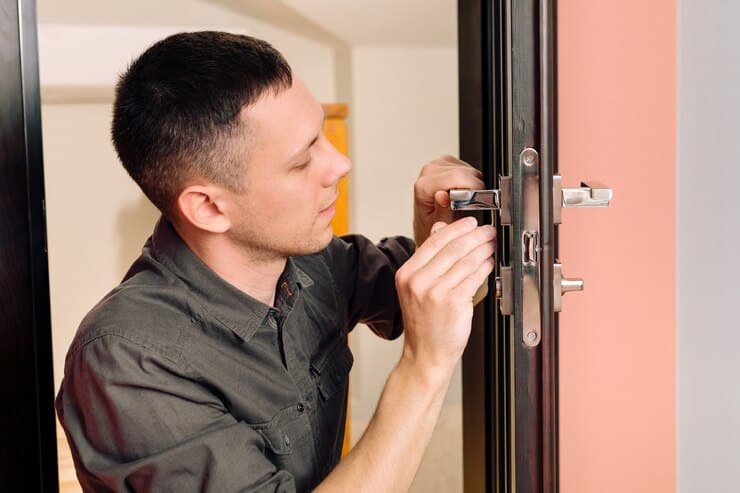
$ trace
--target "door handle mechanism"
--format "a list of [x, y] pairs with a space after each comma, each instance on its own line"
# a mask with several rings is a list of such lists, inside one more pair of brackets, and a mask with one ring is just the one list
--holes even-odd
[[[572, 188], [562, 188], [560, 175], [553, 175], [553, 195], [555, 223], [560, 224], [561, 208], [603, 208], [609, 206], [613, 195], [612, 189], [597, 181], [582, 182], [580, 187]], [[455, 189], [449, 190], [451, 210], [501, 210], [502, 219], [508, 216], [508, 200], [511, 183], [509, 177], [500, 177], [501, 189], [475, 190]], [[509, 224], [506, 220], [501, 224]]]
[[454, 189], [449, 191], [450, 201], [450, 206], [452, 210], [497, 210], [501, 208], [500, 199], [500, 194], [499, 190], [458, 190]]
[[562, 266], [559, 262], [554, 265], [553, 275], [554, 291], [554, 300], [553, 307], [555, 312], [560, 312], [562, 308], [562, 296], [568, 292], [581, 291], [584, 289], [584, 283], [583, 279], [569, 279], [562, 276]]
[[562, 188], [561, 183], [561, 176], [553, 175], [553, 219], [555, 224], [561, 224], [562, 208], [599, 208], [608, 207], [612, 198], [613, 193], [612, 189], [598, 182], [590, 181], [588, 183], [582, 182], [580, 187], [576, 188]]
[[[521, 259], [517, 258], [518, 267], [501, 265], [499, 271], [501, 276], [495, 278], [495, 294], [499, 301], [499, 309], [503, 315], [515, 315], [514, 284], [521, 290], [529, 289], [527, 297], [517, 291], [520, 299], [517, 303], [525, 304], [521, 310], [526, 324], [528, 315], [530, 324], [523, 334], [523, 342], [529, 346], [535, 346], [540, 342], [539, 325], [539, 286], [540, 253], [539, 238], [540, 232], [535, 205], [533, 220], [531, 205], [528, 212], [520, 205], [514, 207], [514, 200], [537, 204], [539, 193], [536, 185], [539, 156], [535, 149], [527, 148], [519, 155], [521, 167], [528, 169], [523, 179], [530, 185], [517, 184], [523, 188], [520, 196], [512, 197], [512, 177], [499, 176], [499, 189], [479, 190], [453, 189], [449, 191], [451, 210], [498, 210], [500, 216], [499, 225], [512, 226], [512, 211], [525, 214], [527, 225], [521, 227], [521, 239], [511, 236], [510, 241], [521, 241], [513, 250], [521, 252]], [[553, 175], [553, 224], [561, 224], [562, 208], [594, 208], [609, 207], [613, 194], [612, 189], [598, 182], [590, 181], [575, 188], [562, 188], [560, 175]], [[560, 313], [562, 307], [563, 294], [584, 290], [583, 279], [571, 279], [563, 277], [561, 264], [556, 259], [553, 271], [553, 310]]]
[[[559, 263], [555, 263], [553, 272], [554, 294], [553, 307], [555, 312], [560, 312], [562, 309], [562, 296], [569, 292], [582, 291], [584, 288], [584, 280], [576, 278], [572, 279], [566, 278], [562, 276], [562, 265]], [[495, 292], [496, 298], [500, 300], [500, 310], [503, 315], [509, 315], [513, 314], [512, 283], [511, 277], [513, 273], [511, 267], [502, 267], [501, 272], [501, 276], [495, 278]]]
[[586, 183], [582, 182], [579, 188], [562, 188], [561, 199], [562, 207], [574, 208], [581, 207], [608, 207], [612, 196], [612, 190], [599, 182], [594, 182]]
[[449, 190], [450, 202], [450, 206], [452, 210], [498, 210], [500, 214], [500, 223], [503, 225], [511, 225], [511, 214], [510, 210], [511, 198], [511, 177], [499, 176], [499, 182], [500, 189], [476, 190], [455, 189]]

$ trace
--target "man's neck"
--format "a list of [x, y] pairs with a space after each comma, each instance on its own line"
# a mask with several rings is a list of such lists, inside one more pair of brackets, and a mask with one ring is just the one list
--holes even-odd
[[180, 233], [183, 240], [188, 246], [206, 265], [227, 282], [243, 292], [269, 306], [274, 305], [277, 282], [285, 268], [287, 258], [274, 255], [269, 256], [256, 252], [235, 244], [223, 235], [217, 235], [199, 236], [196, 240]]

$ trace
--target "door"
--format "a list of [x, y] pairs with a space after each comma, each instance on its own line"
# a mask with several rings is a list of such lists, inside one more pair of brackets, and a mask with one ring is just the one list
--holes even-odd
[[451, 190], [452, 207], [461, 211], [478, 211], [481, 220], [495, 223], [500, 237], [496, 271], [490, 280], [488, 298], [477, 307], [472, 336], [463, 360], [463, 401], [464, 483], [466, 491], [524, 492], [558, 492], [558, 314], [564, 293], [583, 289], [583, 280], [565, 278], [558, 257], [557, 227], [563, 207], [605, 207], [610, 203], [611, 189], [593, 183], [565, 189], [558, 174], [555, 0], [460, 0], [458, 4], [460, 84], [460, 158], [482, 169], [488, 189], [479, 191]]
[[2, 354], [0, 358], [0, 375], [3, 391], [3, 404], [0, 408], [2, 435], [0, 442], [0, 483], [6, 491], [57, 491], [56, 449], [55, 445], [48, 266], [45, 238], [44, 188], [42, 159], [40, 107], [34, 2], [29, 0], [14, 1], [2, 0], [0, 4], [0, 129], [0, 331]]

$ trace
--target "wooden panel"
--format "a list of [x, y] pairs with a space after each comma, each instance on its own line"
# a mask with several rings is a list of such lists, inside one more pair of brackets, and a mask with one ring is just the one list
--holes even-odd
[[[346, 121], [348, 113], [348, 108], [346, 104], [337, 103], [323, 105], [326, 116], [324, 127], [324, 133], [330, 142], [343, 154], [348, 155], [348, 127]], [[339, 195], [336, 205], [336, 215], [332, 221], [332, 225], [335, 235], [341, 235], [349, 233], [349, 207], [348, 196], [349, 192], [348, 177], [344, 177], [339, 184]], [[346, 455], [350, 448], [350, 409], [348, 400], [342, 458]]]
[[64, 432], [59, 421], [57, 419], [57, 439], [58, 459], [59, 481], [59, 493], [82, 493], [82, 489], [77, 479], [71, 451]]
[[[323, 107], [326, 115], [326, 119], [324, 125], [324, 133], [330, 142], [343, 154], [348, 155], [348, 127], [346, 122], [346, 118], [348, 114], [348, 108], [346, 104], [324, 104]], [[339, 197], [336, 204], [336, 214], [332, 222], [333, 231], [337, 235], [342, 235], [349, 232], [349, 214], [348, 197], [349, 189], [347, 176], [339, 182]]]

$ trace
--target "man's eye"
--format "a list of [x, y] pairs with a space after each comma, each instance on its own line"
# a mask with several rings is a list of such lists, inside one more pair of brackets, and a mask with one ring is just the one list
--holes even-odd
[[310, 163], [310, 160], [294, 167], [293, 169], [296, 170], [302, 170], [306, 168], [307, 168]]

